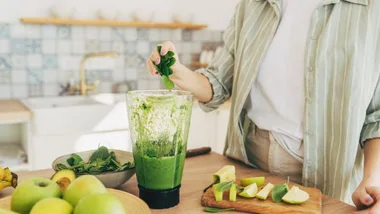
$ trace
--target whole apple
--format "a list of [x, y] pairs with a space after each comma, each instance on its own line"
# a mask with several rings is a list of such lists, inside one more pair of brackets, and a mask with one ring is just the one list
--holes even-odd
[[71, 214], [73, 210], [73, 208], [71, 204], [59, 198], [45, 198], [34, 205], [30, 213], [31, 214], [53, 214], [51, 213], [58, 214]]
[[12, 211], [1, 209], [0, 210], [0, 214], [18, 214]]
[[56, 197], [58, 198], [61, 197], [61, 192], [59, 187], [57, 183], [48, 179], [35, 177], [36, 178], [30, 178], [22, 182], [15, 190], [12, 195], [11, 204], [11, 208], [12, 210], [21, 214], [28, 214], [31, 210], [34, 205], [39, 201], [45, 198]]
[[112, 194], [108, 193], [104, 193], [102, 194], [95, 194], [82, 198], [79, 202], [75, 208], [74, 213], [75, 214], [90, 214], [88, 213], [95, 214], [127, 214], [123, 205], [120, 201], [118, 197]]
[[74, 180], [68, 187], [64, 193], [63, 195], [63, 199], [70, 203], [73, 207], [75, 207], [79, 201], [81, 199], [92, 194], [102, 193], [106, 193], [108, 192], [102, 182], [98, 180], [95, 176], [91, 175], [83, 175]]

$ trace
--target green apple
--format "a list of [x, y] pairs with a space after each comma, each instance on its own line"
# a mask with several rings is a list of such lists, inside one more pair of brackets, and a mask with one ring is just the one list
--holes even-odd
[[73, 209], [72, 205], [65, 201], [59, 198], [56, 198], [52, 197], [54, 198], [47, 198], [43, 199], [35, 204], [32, 209], [30, 213], [31, 214], [53, 214], [51, 213], [58, 214], [71, 214], [73, 210]]
[[223, 200], [223, 193], [222, 191], [218, 191], [218, 186], [219, 186], [218, 184], [214, 184], [212, 187], [212, 188], [216, 202], [219, 202]]
[[245, 198], [254, 198], [256, 195], [258, 191], [258, 187], [257, 187], [256, 183], [254, 183], [250, 185], [245, 187], [243, 191], [240, 194], [239, 192], [239, 196], [241, 196]]
[[241, 186], [245, 187], [250, 185], [254, 183], [259, 187], [264, 185], [265, 181], [265, 177], [251, 177], [249, 178], [244, 178], [240, 180]]
[[81, 199], [92, 194], [102, 193], [106, 193], [108, 192], [104, 185], [95, 176], [91, 175], [83, 175], [74, 180], [67, 188], [65, 192], [63, 194], [63, 199], [70, 203], [71, 205], [75, 207], [79, 201]]
[[290, 204], [299, 204], [303, 203], [309, 199], [309, 194], [306, 192], [300, 189], [296, 186], [293, 186], [288, 193], [283, 196], [282, 200]]
[[112, 194], [108, 193], [103, 193], [101, 194], [93, 194], [83, 198], [79, 202], [75, 208], [74, 213], [75, 214], [108, 214], [106, 213], [113, 214], [127, 214], [123, 205], [120, 201], [118, 197]]
[[48, 179], [35, 177], [36, 178], [30, 178], [22, 182], [15, 190], [12, 195], [11, 204], [11, 209], [14, 211], [22, 214], [29, 213], [33, 206], [39, 201], [45, 198], [56, 197], [61, 197], [61, 192], [59, 187], [57, 183]]
[[269, 194], [272, 190], [274, 187], [274, 185], [270, 183], [268, 183], [262, 190], [257, 193], [256, 197], [263, 200], [266, 200]]
[[232, 202], [236, 201], [237, 189], [237, 188], [236, 184], [232, 184], [229, 191], [229, 201], [233, 201]]
[[0, 208], [0, 214], [19, 214], [12, 211], [6, 210], [5, 210]]
[[225, 166], [217, 172], [213, 174], [213, 179], [214, 183], [220, 183], [234, 181], [236, 180], [235, 171], [235, 167], [232, 165], [227, 165]]

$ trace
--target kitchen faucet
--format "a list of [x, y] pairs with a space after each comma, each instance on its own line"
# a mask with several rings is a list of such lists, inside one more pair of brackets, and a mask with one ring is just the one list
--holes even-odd
[[119, 56], [119, 53], [115, 52], [101, 52], [97, 53], [90, 53], [85, 55], [81, 61], [80, 66], [80, 82], [79, 86], [74, 87], [70, 87], [69, 91], [79, 91], [80, 95], [87, 95], [88, 91], [90, 91], [95, 90], [97, 86], [99, 83], [99, 81], [95, 81], [95, 83], [93, 84], [87, 84], [85, 67], [85, 63], [88, 59], [92, 58], [103, 57], [115, 57]]

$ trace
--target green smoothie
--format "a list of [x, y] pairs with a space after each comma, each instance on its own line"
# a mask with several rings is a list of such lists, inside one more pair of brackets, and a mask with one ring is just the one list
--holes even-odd
[[141, 155], [134, 152], [134, 157], [136, 168], [136, 172], [138, 183], [143, 187], [148, 189], [159, 190], [166, 190], [171, 189], [178, 186], [181, 182], [184, 164], [186, 154], [183, 150], [183, 152], [178, 154], [174, 156], [162, 157], [150, 157], [146, 155]]

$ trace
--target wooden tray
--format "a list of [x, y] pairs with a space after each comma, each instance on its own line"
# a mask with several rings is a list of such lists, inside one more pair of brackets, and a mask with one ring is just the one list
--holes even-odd
[[[216, 202], [214, 196], [212, 189], [210, 188], [206, 191], [202, 197], [201, 201], [202, 205], [206, 207], [229, 208], [233, 208], [237, 211], [252, 213], [273, 214], [273, 213], [284, 214], [322, 214], [322, 194], [320, 190], [313, 188], [308, 188], [296, 185], [301, 189], [309, 193], [310, 197], [308, 201], [300, 205], [293, 205], [287, 204], [283, 202], [275, 203], [272, 200], [271, 195], [268, 196], [267, 200], [262, 200], [255, 198], [251, 199], [243, 198], [237, 195], [237, 200], [234, 202], [230, 202], [228, 199], [228, 192], [225, 192], [222, 202]], [[289, 185], [290, 189], [293, 185]]]
[[[108, 189], [109, 192], [119, 197], [120, 200], [124, 206], [127, 214], [132, 214], [136, 213], [143, 214], [150, 214], [151, 212], [147, 204], [144, 202], [139, 198], [133, 195], [123, 191], [112, 189]], [[11, 204], [11, 196], [9, 196], [4, 198], [0, 199], [0, 208], [8, 210], [10, 210]]]

